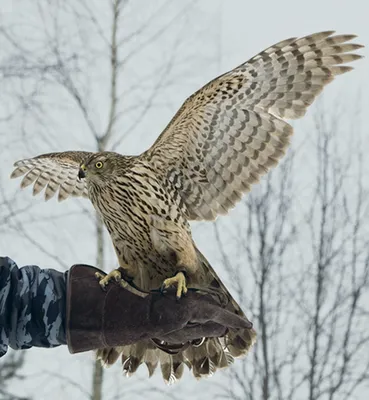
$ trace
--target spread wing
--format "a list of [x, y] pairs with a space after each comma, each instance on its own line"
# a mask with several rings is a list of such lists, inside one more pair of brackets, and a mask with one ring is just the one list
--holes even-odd
[[44, 154], [34, 158], [17, 161], [14, 165], [15, 168], [10, 177], [15, 178], [25, 175], [21, 183], [21, 187], [24, 188], [34, 183], [33, 188], [33, 195], [38, 195], [46, 186], [45, 193], [45, 199], [46, 201], [55, 195], [58, 190], [58, 201], [66, 200], [70, 196], [79, 196], [88, 197], [87, 189], [85, 179], [81, 180], [78, 179], [79, 165], [93, 153], [80, 151], [69, 151], [65, 152]]
[[321, 32], [306, 37], [287, 39], [268, 48], [238, 67], [212, 81], [187, 99], [170, 123], [150, 149], [140, 156], [149, 160], [159, 173], [176, 187], [188, 210], [188, 218], [196, 220], [212, 220], [219, 214], [224, 214], [239, 201], [243, 193], [249, 191], [252, 184], [257, 182], [271, 167], [276, 165], [287, 149], [293, 129], [285, 120], [301, 118], [325, 85], [332, 81], [335, 76], [350, 71], [352, 67], [339, 65], [362, 57], [352, 52], [364, 46], [347, 42], [353, 39], [356, 35], [339, 35], [333, 36], [333, 32]]

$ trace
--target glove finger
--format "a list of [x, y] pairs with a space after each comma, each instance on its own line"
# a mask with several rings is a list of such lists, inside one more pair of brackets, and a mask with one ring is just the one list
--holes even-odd
[[192, 317], [190, 323], [204, 323], [208, 321], [214, 322], [225, 327], [236, 329], [236, 328], [240, 328], [251, 329], [254, 325], [245, 317], [240, 316], [225, 309], [216, 305], [207, 303], [203, 303], [197, 307], [194, 311], [193, 319]]
[[209, 322], [202, 324], [191, 324], [177, 331], [172, 332], [169, 334], [163, 335], [157, 339], [159, 339], [169, 343], [183, 343], [204, 337], [219, 337], [223, 336], [227, 332], [227, 328], [222, 325], [209, 321]]

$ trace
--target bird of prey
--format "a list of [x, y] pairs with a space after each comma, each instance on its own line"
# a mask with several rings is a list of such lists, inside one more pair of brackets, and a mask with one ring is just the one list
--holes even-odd
[[[361, 58], [355, 51], [363, 46], [350, 42], [356, 35], [336, 35], [330, 31], [282, 41], [268, 48], [241, 65], [211, 81], [187, 99], [151, 148], [136, 156], [126, 156], [112, 152], [91, 153], [80, 151], [70, 151], [46, 154], [16, 162], [12, 178], [25, 175], [21, 183], [22, 188], [32, 184], [34, 196], [44, 189], [46, 201], [56, 194], [60, 201], [70, 196], [82, 196], [90, 199], [109, 231], [121, 267], [99, 281], [103, 287], [112, 279], [120, 279], [122, 271], [136, 285], [146, 290], [175, 285], [178, 298], [186, 293], [188, 287], [202, 287], [223, 295], [227, 309], [240, 315], [244, 314], [193, 241], [189, 224], [190, 220], [213, 220], [219, 215], [226, 214], [270, 168], [276, 165], [287, 149], [293, 129], [285, 120], [301, 118], [323, 88], [337, 76], [351, 70], [351, 66], [341, 65]], [[253, 329], [229, 331], [223, 338], [207, 338], [189, 343], [171, 353], [163, 343], [145, 342], [113, 349], [100, 349], [98, 354], [106, 364], [114, 363], [121, 353], [124, 371], [129, 374], [134, 373], [140, 364], [146, 363], [151, 375], [159, 363], [165, 380], [170, 382], [181, 377], [185, 364], [191, 368], [195, 377], [210, 375], [218, 368], [226, 367], [233, 358], [246, 354], [255, 341], [256, 334]]]

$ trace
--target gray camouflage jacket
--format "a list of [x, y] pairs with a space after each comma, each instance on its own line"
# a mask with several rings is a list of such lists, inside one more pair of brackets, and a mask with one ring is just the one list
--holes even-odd
[[41, 269], [37, 266], [32, 265], [19, 268], [14, 261], [7, 257], [0, 257], [0, 357], [6, 353], [8, 346], [14, 349], [26, 349], [33, 346], [40, 347], [55, 347], [66, 343], [65, 326], [64, 327], [66, 296], [66, 273], [62, 273], [52, 269]]

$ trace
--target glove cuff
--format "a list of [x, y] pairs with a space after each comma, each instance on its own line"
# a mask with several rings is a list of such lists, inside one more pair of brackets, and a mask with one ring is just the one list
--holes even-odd
[[75, 265], [69, 270], [67, 285], [66, 330], [67, 342], [70, 353], [76, 353], [96, 349], [117, 346], [123, 343], [128, 344], [133, 343], [140, 339], [137, 324], [142, 328], [149, 319], [149, 300], [143, 292], [141, 296], [137, 296], [138, 291], [132, 289], [136, 294], [131, 293], [129, 288], [124, 289], [113, 281], [107, 285], [106, 292], [102, 290], [95, 275], [96, 272], [105, 273], [97, 268], [86, 265]]

